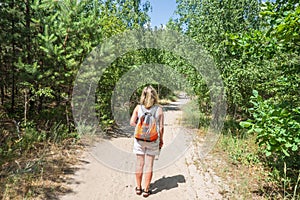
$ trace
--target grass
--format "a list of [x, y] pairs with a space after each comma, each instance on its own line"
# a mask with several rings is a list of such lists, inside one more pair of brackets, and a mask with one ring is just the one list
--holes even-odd
[[[300, 160], [297, 161], [300, 155], [292, 157], [291, 162], [284, 162], [280, 161], [275, 157], [266, 157], [262, 152], [262, 147], [258, 146], [255, 134], [246, 134], [241, 128], [238, 121], [227, 117], [225, 121], [223, 131], [218, 141], [210, 155], [203, 160], [214, 170], [217, 175], [223, 179], [224, 183], [229, 185], [230, 190], [220, 191], [225, 199], [268, 199], [300, 200], [300, 173], [299, 166]], [[205, 137], [205, 131], [209, 124], [210, 118], [205, 113], [197, 112], [198, 108], [196, 102], [191, 101], [182, 108], [183, 112], [183, 117], [182, 121], [190, 128], [199, 128], [198, 134], [199, 138]], [[196, 166], [202, 164], [195, 161]], [[200, 138], [198, 144], [202, 142]]]
[[[269, 164], [265, 155], [261, 153], [261, 149], [256, 142], [256, 135], [248, 135], [234, 126], [232, 120], [229, 127], [225, 122], [225, 131], [220, 137], [212, 153], [212, 157], [223, 160], [222, 166], [213, 164], [215, 172], [231, 187], [230, 191], [224, 194], [224, 198], [233, 199], [264, 199], [268, 200], [270, 199], [299, 200], [300, 196], [298, 192], [300, 173], [291, 175], [290, 174], [293, 170], [285, 165], [283, 165], [281, 170], [277, 170], [274, 166]], [[295, 178], [297, 181], [295, 184]]]
[[245, 138], [237, 138], [236, 136], [228, 135], [221, 135], [217, 144], [214, 149], [212, 153], [214, 157], [221, 157], [224, 161], [222, 167], [216, 165], [214, 169], [219, 176], [228, 184], [230, 188], [229, 192], [225, 194], [225, 197], [229, 199], [264, 199], [259, 193], [261, 187], [263, 187], [264, 181], [266, 174], [264, 170], [263, 166], [259, 159], [257, 155], [257, 146], [254, 141], [255, 141], [254, 137], [252, 136]]
[[77, 169], [75, 166], [78, 162], [78, 156], [81, 149], [83, 149], [84, 143], [80, 142], [74, 143], [73, 139], [66, 140], [65, 140], [59, 144], [49, 143], [43, 143], [35, 144], [35, 148], [31, 148], [31, 150], [27, 151], [20, 155], [2, 160], [2, 164], [0, 170], [0, 199], [58, 199], [58, 196], [72, 191], [65, 184], [69, 181], [67, 175], [75, 173]]
[[[223, 132], [220, 136], [218, 141], [210, 155], [202, 162], [206, 162], [224, 182], [229, 186], [229, 190], [225, 189], [220, 192], [225, 199], [279, 199], [300, 200], [299, 189], [300, 173], [292, 175], [297, 177], [292, 182], [291, 178], [291, 174], [286, 175], [292, 171], [286, 166], [282, 166], [285, 170], [277, 171], [269, 165], [265, 157], [262, 153], [261, 149], [256, 142], [256, 135], [250, 134], [246, 134], [239, 126], [238, 122], [228, 117], [225, 122]], [[205, 136], [205, 132], [210, 118], [203, 114], [195, 112], [197, 104], [193, 102], [190, 102], [183, 107], [183, 121], [191, 128], [201, 127], [198, 132], [200, 138]], [[195, 167], [202, 164], [195, 161]]]
[[186, 104], [182, 107], [183, 115], [183, 121], [184, 125], [190, 128], [195, 128], [204, 127], [204, 128], [208, 127], [210, 118], [204, 113], [199, 110], [199, 106], [197, 102], [197, 100], [191, 100], [190, 102]]
[[162, 105], [167, 105], [177, 100], [177, 97], [175, 93], [174, 93], [172, 94], [171, 94], [164, 98], [160, 99], [159, 100], [159, 104]]
[[[208, 157], [205, 158], [203, 162], [210, 166], [219, 177], [221, 177], [225, 184], [228, 184], [229, 190], [225, 189], [220, 192], [225, 199], [264, 199], [259, 193], [261, 187], [263, 187], [263, 181], [266, 176], [263, 166], [259, 159], [258, 152], [258, 147], [255, 142], [255, 138], [253, 135], [247, 137], [240, 133], [238, 125], [232, 120], [228, 120], [224, 126], [224, 130], [225, 134], [220, 135], [219, 139], [213, 150]], [[188, 127], [193, 128], [201, 127], [198, 132], [200, 138], [205, 136], [205, 131], [209, 124], [210, 118], [204, 113], [196, 112], [198, 106], [196, 102], [191, 101], [183, 107], [183, 119], [188, 126]], [[202, 165], [195, 160], [195, 166]]]

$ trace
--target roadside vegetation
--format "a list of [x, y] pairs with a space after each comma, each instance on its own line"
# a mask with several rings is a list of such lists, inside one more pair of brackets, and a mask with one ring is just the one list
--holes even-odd
[[[3, 0], [0, 4], [0, 141], [0, 198], [9, 199], [55, 198], [59, 193], [71, 192], [63, 185], [67, 180], [64, 175], [75, 173], [74, 164], [78, 162], [78, 151], [86, 145], [85, 141], [88, 134], [83, 136], [77, 133], [72, 113], [72, 93], [76, 76], [80, 67], [89, 53], [106, 39], [117, 34], [138, 28], [154, 33], [164, 30], [149, 27], [149, 14], [151, 6], [149, 2], [137, 0], [89, 0], [81, 1], [69, 0], [63, 1], [41, 0]], [[224, 196], [240, 199], [256, 198], [269, 199], [300, 199], [300, 77], [300, 9], [299, 2], [295, 0], [281, 0], [263, 2], [254, 0], [221, 1], [215, 0], [177, 0], [176, 17], [172, 18], [167, 25], [167, 29], [175, 30], [199, 43], [211, 56], [223, 79], [227, 108], [227, 115], [223, 132], [213, 153], [225, 159], [226, 167], [218, 168], [218, 174], [231, 183], [234, 195], [224, 191]], [[174, 53], [158, 49], [139, 49], [125, 54], [115, 59], [103, 73], [95, 94], [97, 115], [101, 129], [107, 135], [116, 126], [111, 108], [111, 100], [116, 83], [127, 72], [145, 63], [157, 63], [168, 66], [184, 76], [190, 87], [186, 95], [194, 95], [200, 112], [195, 116], [190, 116], [193, 125], [203, 130], [208, 126], [211, 112], [210, 93], [203, 78], [190, 63]], [[174, 91], [154, 81], [150, 83], [159, 91], [163, 103], [168, 103], [170, 98], [174, 100]], [[138, 86], [129, 103], [132, 108], [138, 101], [138, 95], [142, 87]], [[200, 124], [194, 124], [196, 118], [200, 116]], [[173, 79], [173, 86], [182, 84]], [[116, 44], [112, 44], [111, 48], [117, 48]]]

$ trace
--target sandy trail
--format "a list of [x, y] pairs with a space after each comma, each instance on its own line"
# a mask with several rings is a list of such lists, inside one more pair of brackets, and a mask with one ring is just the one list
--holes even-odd
[[[136, 187], [134, 174], [127, 171], [111, 169], [115, 167], [106, 166], [97, 159], [101, 156], [119, 159], [118, 156], [123, 160], [132, 160], [126, 163], [125, 169], [134, 169], [134, 161], [135, 155], [131, 153], [132, 149], [133, 139], [121, 137], [110, 140], [111, 144], [127, 152], [128, 159], [126, 156], [106, 153], [105, 155], [98, 155], [94, 150], [101, 147], [101, 143], [96, 144], [84, 153], [81, 160], [83, 161], [78, 170], [67, 185], [74, 191], [61, 197], [62, 200], [97, 200], [140, 199], [144, 197], [137, 196], [134, 191], [135, 185]], [[156, 170], [154, 172], [151, 187], [154, 193], [147, 198], [149, 199], [172, 199], [191, 200], [198, 199], [203, 200], [208, 199], [212, 200], [219, 199], [223, 199], [220, 193], [225, 187], [220, 178], [216, 176], [212, 170], [204, 166], [197, 154], [195, 145], [191, 145], [179, 158], [165, 166], [164, 162], [169, 156], [168, 152], [173, 151], [171, 147], [169, 150], [162, 150], [159, 160], [155, 161]], [[183, 112], [179, 109], [181, 104], [185, 104], [187, 100], [183, 98], [179, 98], [179, 100], [173, 104], [165, 112], [165, 135], [164, 140], [166, 148], [174, 145], [173, 140], [177, 135], [175, 130]], [[121, 161], [119, 165], [124, 165]], [[118, 168], [118, 164], [114, 165]], [[98, 149], [97, 152], [102, 152]]]

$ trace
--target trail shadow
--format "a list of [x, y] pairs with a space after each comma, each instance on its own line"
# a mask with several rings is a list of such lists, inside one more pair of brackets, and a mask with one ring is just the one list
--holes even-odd
[[186, 181], [184, 176], [182, 175], [175, 175], [177, 176], [167, 177], [163, 176], [163, 177], [155, 181], [154, 183], [150, 184], [150, 189], [151, 189], [153, 194], [159, 193], [160, 192], [164, 190], [169, 190], [178, 187], [178, 183], [185, 183]]
[[184, 95], [178, 95], [177, 98], [177, 100], [168, 104], [163, 105], [163, 110], [167, 112], [168, 111], [177, 111], [181, 110], [182, 105], [186, 104], [187, 102], [190, 98]]
[[180, 110], [179, 106], [177, 104], [173, 104], [171, 103], [163, 106], [163, 110], [167, 112], [168, 111], [176, 111]]
[[120, 138], [124, 137], [125, 138], [129, 138], [133, 136], [134, 131], [134, 127], [130, 126], [128, 121], [128, 124], [120, 124], [112, 129], [108, 131], [103, 135], [100, 136], [106, 139], [110, 140], [114, 138]]

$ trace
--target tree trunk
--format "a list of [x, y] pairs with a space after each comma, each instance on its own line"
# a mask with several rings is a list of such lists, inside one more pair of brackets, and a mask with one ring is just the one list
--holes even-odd
[[5, 73], [2, 73], [0, 78], [1, 78], [0, 90], [1, 94], [1, 105], [4, 105], [5, 95], [5, 85], [4, 78], [5, 80], [4, 74]]
[[[15, 68], [12, 60], [11, 62], [12, 77], [12, 81], [11, 96], [11, 112], [14, 112], [15, 98]], [[13, 58], [16, 58], [16, 44], [14, 36], [12, 39], [12, 46], [13, 54]], [[12, 23], [11, 34], [13, 35], [15, 32], [15, 14], [12, 18]], [[14, 0], [12, 0], [11, 7], [13, 10], [15, 6], [15, 4]]]
[[31, 19], [30, 2], [29, 0], [26, 0], [26, 12], [25, 16], [26, 24], [26, 35], [27, 33], [26, 42], [27, 58], [27, 62], [28, 64], [32, 64], [31, 47], [31, 28], [30, 30]]

